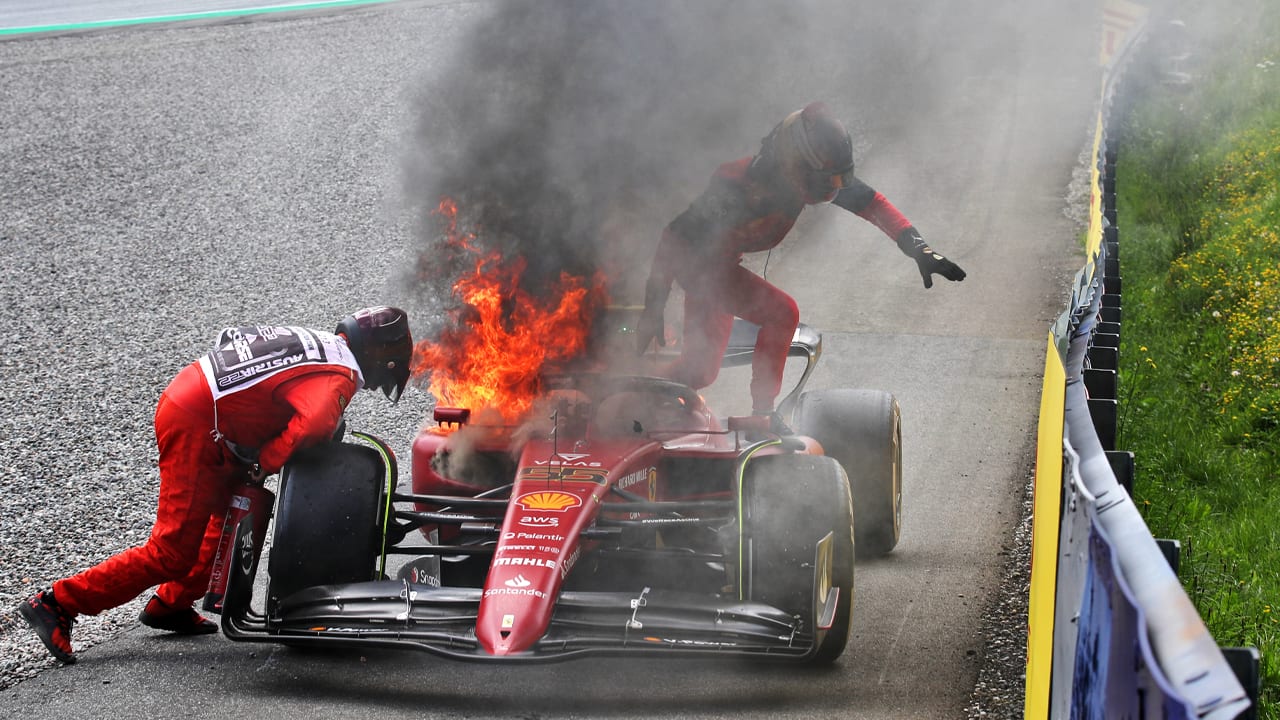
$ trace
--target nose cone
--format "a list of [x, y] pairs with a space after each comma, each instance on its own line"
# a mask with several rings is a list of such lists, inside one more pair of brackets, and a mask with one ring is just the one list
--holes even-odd
[[543, 635], [548, 627], [554, 605], [556, 574], [553, 561], [529, 559], [544, 565], [496, 567], [492, 569], [481, 602], [476, 629], [477, 638], [482, 648], [490, 654], [498, 656], [514, 654], [530, 650]]
[[[489, 654], [495, 656], [513, 655], [528, 651], [536, 644], [542, 633], [535, 622], [529, 622], [529, 615], [525, 613], [526, 622], [520, 622], [518, 613], [501, 615], [502, 623], [511, 625], [509, 629], [495, 628], [488, 625], [477, 627], [477, 637], [482, 648]], [[482, 628], [488, 631], [481, 633]]]

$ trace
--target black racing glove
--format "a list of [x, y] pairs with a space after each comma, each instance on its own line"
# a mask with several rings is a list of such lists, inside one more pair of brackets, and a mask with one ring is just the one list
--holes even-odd
[[902, 252], [916, 261], [926, 289], [931, 288], [933, 284], [932, 275], [936, 273], [951, 281], [962, 281], [966, 276], [965, 271], [951, 261], [936, 252], [926, 244], [919, 232], [913, 227], [908, 227], [901, 232], [895, 241]]
[[669, 290], [665, 290], [655, 283], [650, 283], [646, 285], [645, 300], [645, 305], [637, 324], [636, 331], [636, 352], [641, 355], [645, 353], [651, 342], [656, 341], [658, 346], [665, 346], [665, 334], [664, 311]]

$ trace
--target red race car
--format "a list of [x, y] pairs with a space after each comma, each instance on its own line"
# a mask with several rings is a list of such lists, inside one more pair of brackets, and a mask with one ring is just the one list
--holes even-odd
[[[798, 383], [780, 406], [796, 434], [773, 436], [767, 417], [717, 417], [690, 387], [655, 377], [578, 373], [548, 376], [535, 418], [518, 426], [485, 423], [465, 408], [436, 408], [437, 427], [419, 435], [412, 447], [412, 493], [397, 492], [396, 459], [384, 442], [356, 432], [358, 442], [334, 442], [295, 457], [282, 472], [262, 603], [251, 602], [259, 549], [250, 515], [237, 525], [222, 612], [223, 633], [234, 640], [306, 645], [372, 645], [417, 648], [457, 660], [512, 662], [563, 660], [594, 654], [738, 655], [826, 664], [843, 654], [850, 632], [855, 557], [892, 551], [899, 538], [901, 508], [900, 419], [897, 401], [887, 392], [853, 389], [803, 390], [821, 354], [821, 335], [802, 324], [790, 350], [806, 364]], [[738, 326], [725, 365], [749, 363], [755, 327]]]

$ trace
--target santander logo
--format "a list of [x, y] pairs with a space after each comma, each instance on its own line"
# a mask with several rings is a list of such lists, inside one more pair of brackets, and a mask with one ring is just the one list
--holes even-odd
[[530, 586], [531, 582], [524, 578], [523, 575], [516, 575], [515, 577], [508, 580], [504, 583], [506, 586], [514, 588], [524, 588]]

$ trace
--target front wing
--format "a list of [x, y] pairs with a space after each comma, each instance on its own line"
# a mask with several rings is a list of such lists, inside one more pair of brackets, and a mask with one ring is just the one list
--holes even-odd
[[[561, 592], [548, 631], [530, 652], [498, 657], [487, 654], [478, 644], [474, 629], [482, 592], [479, 588], [435, 587], [390, 580], [310, 587], [282, 600], [267, 618], [246, 607], [223, 613], [222, 630], [232, 640], [283, 643], [293, 645], [337, 645], [415, 648], [461, 661], [540, 662], [568, 660], [587, 655], [662, 654], [764, 656], [772, 658], [802, 660], [815, 652], [823, 630], [803, 627], [798, 619], [768, 605], [675, 591], [646, 589], [638, 594], [611, 592]], [[814, 617], [825, 617], [837, 598], [827, 597]]]

